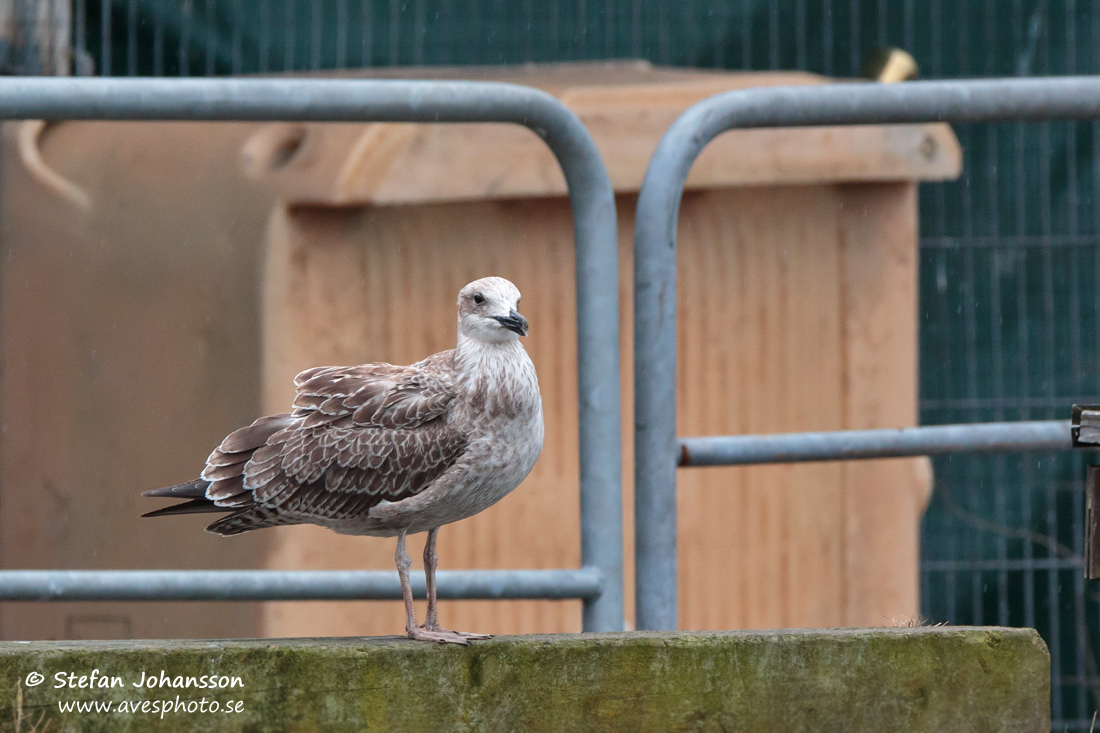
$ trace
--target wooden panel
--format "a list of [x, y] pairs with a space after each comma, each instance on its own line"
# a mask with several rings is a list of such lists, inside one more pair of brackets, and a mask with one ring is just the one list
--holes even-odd
[[[236, 151], [253, 126], [222, 124], [64, 123], [50, 126], [42, 137], [43, 161], [87, 194], [90, 207], [79, 208], [26, 170], [19, 154], [15, 124], [5, 124], [0, 240], [3, 244], [0, 417], [0, 555], [4, 568], [188, 568], [260, 566], [266, 540], [262, 535], [224, 540], [201, 531], [210, 516], [149, 520], [138, 516], [161, 503], [139, 497], [139, 491], [192, 479], [223, 434], [254, 418], [258, 407], [259, 338], [257, 333], [256, 260], [270, 199], [236, 171]], [[258, 632], [258, 604], [79, 604], [4, 604], [0, 618], [0, 635], [7, 639], [122, 636], [171, 638], [250, 635]]]
[[[246, 169], [290, 202], [330, 204], [399, 203], [555, 196], [566, 194], [564, 179], [550, 150], [532, 132], [515, 125], [328, 124], [273, 124], [257, 134], [246, 147]], [[962, 159], [957, 141], [946, 124], [752, 130], [726, 133], [705, 149], [688, 177], [688, 188], [884, 180], [943, 180], [958, 175]], [[584, 65], [562, 67], [534, 67], [519, 75], [502, 75], [499, 69], [465, 69], [464, 78], [515, 79], [551, 92], [577, 113], [593, 137], [617, 192], [637, 192], [655, 147], [668, 128], [690, 105], [719, 92], [752, 87], [825, 83], [825, 78], [802, 73], [704, 73], [629, 65], [617, 70], [600, 65], [618, 82], [594, 81], [592, 70]], [[433, 71], [424, 73], [439, 79], [445, 75]]]
[[[559, 196], [567, 192], [558, 163], [544, 143], [530, 131], [514, 125], [418, 125], [403, 123], [327, 125], [273, 124], [248, 143], [248, 171], [260, 181], [271, 181], [280, 196], [299, 203], [350, 204], [395, 204], [478, 199]], [[949, 127], [931, 125], [913, 125], [750, 130], [726, 133], [705, 149], [688, 177], [688, 189], [739, 185], [952, 178], [958, 174], [959, 149]], [[593, 135], [617, 192], [637, 192], [649, 160], [664, 132], [688, 106], [707, 95], [676, 104], [652, 102], [639, 111], [637, 102], [616, 113], [606, 101], [601, 111], [580, 116]], [[297, 150], [287, 164], [287, 149]]]
[[[679, 299], [678, 431], [682, 436], [841, 428], [843, 418], [840, 248], [837, 236], [841, 200], [832, 189], [802, 187], [737, 190], [686, 195], [681, 215]], [[843, 564], [842, 469], [838, 464], [686, 469], [679, 472], [681, 628], [754, 628], [837, 625], [842, 617]]]
[[[378, 360], [406, 363], [453, 344], [453, 297], [464, 282], [492, 272], [519, 283], [533, 331], [526, 342], [539, 373], [547, 418], [547, 446], [532, 475], [516, 492], [485, 514], [444, 528], [439, 538], [442, 567], [565, 567], [577, 564], [576, 403], [572, 244], [564, 200], [342, 209], [300, 207], [277, 213], [271, 224], [265, 310], [265, 400], [268, 411], [286, 409], [294, 373], [310, 365]], [[911, 186], [889, 187], [881, 203], [851, 198], [876, 187], [783, 187], [688, 193], [683, 202], [680, 244], [679, 431], [686, 435], [833, 429], [911, 424], [915, 417], [914, 320], [894, 326], [888, 321], [905, 313], [877, 314], [874, 308], [913, 297], [915, 238]], [[756, 628], [889, 623], [889, 619], [915, 613], [915, 594], [897, 598], [896, 587], [908, 588], [918, 565], [914, 535], [923, 502], [893, 503], [889, 514], [871, 513], [883, 477], [833, 463], [682, 470], [680, 474], [681, 623], [684, 628]], [[393, 540], [339, 537], [316, 528], [280, 528], [270, 565], [288, 568], [392, 568]], [[265, 628], [269, 635], [400, 633], [404, 619], [398, 604], [270, 604]], [[444, 624], [499, 633], [578, 630], [580, 604], [546, 602], [444, 602]], [[631, 243], [635, 197], [618, 199], [624, 395], [632, 394]], [[632, 615], [631, 399], [623, 405], [628, 620]], [[913, 472], [913, 461], [866, 463], [891, 477], [897, 492], [924, 497], [928, 480]], [[875, 247], [889, 229], [888, 272], [852, 258]], [[880, 214], [851, 208], [860, 203], [885, 207], [878, 227], [857, 224]], [[889, 327], [868, 342], [861, 323]], [[889, 563], [874, 560], [885, 542], [893, 543]], [[847, 346], [849, 332], [875, 351]], [[884, 365], [872, 370], [872, 354]]]
[[[844, 205], [840, 231], [844, 246], [846, 382], [846, 416], [849, 429], [911, 426], [918, 424], [918, 326], [916, 186], [909, 184], [843, 187]], [[844, 466], [847, 487], [846, 506], [847, 625], [874, 625], [915, 618], [920, 610], [918, 592], [919, 522], [931, 492], [931, 469], [929, 459], [850, 462]]]

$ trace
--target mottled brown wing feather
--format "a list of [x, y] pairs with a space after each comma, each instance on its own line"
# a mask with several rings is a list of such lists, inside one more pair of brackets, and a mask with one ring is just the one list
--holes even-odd
[[450, 427], [444, 419], [455, 396], [449, 368], [450, 351], [408, 367], [374, 364], [349, 367], [319, 367], [302, 372], [295, 380], [297, 391], [292, 414], [267, 417], [228, 436], [210, 458], [201, 478], [211, 482], [205, 496], [224, 508], [263, 507], [268, 518], [295, 513], [335, 520], [361, 516], [381, 501], [397, 501], [415, 495], [450, 467], [466, 448], [466, 436]]
[[205, 490], [205, 496], [217, 506], [228, 509], [248, 506], [253, 503], [252, 494], [243, 487], [243, 476], [247, 463], [258, 449], [263, 447], [270, 439], [298, 422], [291, 414], [280, 414], [260, 418], [247, 427], [239, 429], [227, 436], [208, 458], [200, 478], [211, 483]]
[[442, 352], [411, 366], [396, 366], [388, 364], [372, 364], [347, 367], [320, 367], [304, 371], [295, 378], [297, 393], [294, 401], [295, 415], [306, 417], [306, 427], [334, 422], [349, 416], [356, 425], [395, 429], [414, 428], [443, 416], [454, 398], [454, 386], [450, 379], [449, 361], [453, 352]]

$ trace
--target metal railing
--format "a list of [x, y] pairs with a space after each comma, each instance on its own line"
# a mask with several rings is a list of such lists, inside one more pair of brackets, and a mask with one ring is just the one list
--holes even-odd
[[[620, 630], [623, 625], [622, 542], [617, 236], [614, 195], [608, 175], [593, 141], [578, 117], [552, 96], [536, 89], [510, 84], [478, 82], [251, 79], [123, 79], [0, 78], [0, 119], [181, 120], [359, 122], [491, 122], [524, 125], [537, 134], [555, 154], [568, 184], [576, 242], [581, 533], [581, 569], [439, 572], [438, 591], [440, 598], [572, 598], [584, 600], [583, 628], [592, 631]], [[155, 600], [400, 599], [396, 572], [335, 572], [221, 571], [0, 571], [0, 600]]]
[[[384, 571], [173, 570], [10, 570], [0, 572], [0, 601], [192, 601], [377, 600], [398, 599], [402, 597], [397, 573]], [[444, 599], [581, 599], [593, 602], [601, 596], [607, 579], [598, 569], [588, 567], [572, 570], [482, 570], [437, 572], [438, 597]], [[425, 598], [424, 575], [411, 574], [414, 596]]]
[[1058, 450], [1066, 447], [1071, 438], [1071, 423], [1067, 421], [1039, 421], [966, 424], [892, 429], [860, 430], [763, 435], [714, 436], [680, 439], [679, 466], [721, 466], [943, 455], [960, 452], [977, 453], [1008, 452], [1022, 450]]
[[636, 626], [640, 629], [674, 629], [677, 625], [677, 555], [676, 470], [678, 465], [700, 465], [705, 450], [708, 465], [795, 460], [824, 460], [972, 452], [1071, 449], [1069, 422], [1056, 422], [913, 428], [903, 431], [907, 445], [899, 446], [899, 431], [891, 430], [769, 436], [676, 439], [676, 230], [679, 207], [688, 173], [703, 147], [720, 134], [731, 129], [903, 123], [1029, 121], [1100, 118], [1100, 77], [1066, 77], [978, 81], [918, 82], [891, 85], [847, 84], [734, 91], [713, 96], [689, 108], [667, 131], [649, 164], [637, 204], [634, 277]]

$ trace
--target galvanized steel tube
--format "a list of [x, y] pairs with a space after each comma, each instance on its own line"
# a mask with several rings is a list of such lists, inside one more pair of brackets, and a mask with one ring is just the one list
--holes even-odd
[[890, 429], [779, 434], [693, 437], [680, 439], [680, 466], [719, 466], [943, 455], [959, 453], [981, 453], [1066, 450], [1072, 447], [1069, 421], [1028, 421], [1013, 422], [945, 425]]
[[620, 630], [623, 624], [621, 470], [618, 308], [617, 226], [612, 186], [593, 140], [577, 116], [549, 94], [527, 87], [491, 82], [373, 80], [264, 79], [0, 78], [0, 118], [91, 119], [302, 121], [502, 122], [526, 126], [543, 139], [557, 157], [567, 182], [574, 220], [577, 292], [582, 565], [598, 569], [605, 586], [598, 596], [588, 595], [584, 611], [584, 629], [592, 631]]
[[681, 196], [690, 169], [701, 150], [720, 133], [737, 128], [933, 122], [1036, 121], [1054, 119], [1092, 119], [1100, 117], [1100, 78], [1090, 77], [1051, 78], [907, 83], [887, 85], [863, 83], [742, 90], [715, 95], [691, 107], [670, 127], [651, 159], [638, 200], [635, 237], [635, 522], [637, 627], [641, 629], [674, 629], [677, 624], [677, 574], [675, 470], [679, 457], [675, 430], [676, 408], [676, 226]]
[[[384, 571], [166, 570], [8, 570], [0, 572], [0, 601], [262, 601], [285, 600], [399, 600], [402, 596], [397, 573]], [[599, 597], [604, 579], [595, 568], [562, 570], [511, 570], [441, 571], [437, 573], [437, 597], [444, 599], [593, 599]], [[425, 598], [425, 582], [422, 574], [414, 573], [411, 578], [415, 596]]]

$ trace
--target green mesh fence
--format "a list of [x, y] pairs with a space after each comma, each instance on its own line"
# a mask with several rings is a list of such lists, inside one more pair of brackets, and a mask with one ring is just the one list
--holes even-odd
[[[1100, 73], [1100, 8], [1090, 2], [1022, 0], [791, 0], [562, 2], [554, 0], [439, 1], [299, 0], [120, 0], [110, 3], [77, 0], [74, 39], [80, 73], [127, 75], [204, 75], [388, 65], [493, 64], [611, 58], [645, 58], [659, 64], [744, 69], [802, 69], [838, 76], [854, 76], [871, 50], [882, 45], [903, 46], [917, 58], [924, 78]], [[1100, 402], [1100, 210], [1095, 199], [1100, 180], [1100, 126], [1087, 123], [957, 126], [965, 153], [965, 175], [959, 182], [925, 186], [921, 193], [921, 409], [924, 423], [1068, 417], [1071, 402]], [[933, 622], [1022, 625], [1037, 627], [1050, 646], [1053, 665], [1052, 710], [1055, 730], [1088, 730], [1100, 688], [1096, 662], [1100, 592], [1081, 575], [1084, 455], [1061, 454], [937, 459], [936, 491], [923, 527], [923, 612]]]

